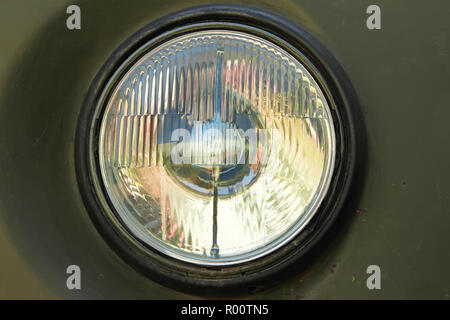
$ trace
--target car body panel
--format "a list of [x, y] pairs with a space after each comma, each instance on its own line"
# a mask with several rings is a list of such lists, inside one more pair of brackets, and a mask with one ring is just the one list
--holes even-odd
[[[281, 0], [277, 1], [226, 1], [261, 8], [285, 17], [309, 31], [332, 52], [345, 69], [358, 95], [367, 133], [367, 153], [364, 170], [359, 172], [359, 182], [333, 237], [306, 270], [269, 290], [235, 297], [258, 299], [406, 299], [429, 298], [445, 299], [450, 297], [450, 208], [449, 88], [450, 68], [449, 50], [450, 6], [447, 1], [376, 1], [381, 10], [382, 30], [368, 30], [366, 25], [368, 1]], [[107, 58], [124, 40], [151, 21], [180, 9], [217, 1], [150, 0], [146, 1], [78, 1], [82, 15], [82, 30], [68, 30], [65, 24], [67, 7], [72, 1], [7, 1], [0, 3], [0, 62], [0, 138], [0, 298], [95, 298], [177, 299], [198, 298], [163, 287], [137, 272], [118, 257], [98, 233], [89, 217], [78, 190], [74, 160], [74, 139], [78, 115], [91, 82]], [[82, 289], [70, 291], [66, 286], [66, 267], [72, 264], [80, 265], [82, 272]], [[368, 290], [366, 268], [373, 264], [381, 267], [382, 290]]]

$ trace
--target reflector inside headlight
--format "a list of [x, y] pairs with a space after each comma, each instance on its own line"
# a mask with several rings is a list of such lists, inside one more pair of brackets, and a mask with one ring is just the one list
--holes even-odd
[[278, 248], [289, 241], [305, 227], [317, 211], [328, 188], [333, 171], [335, 152], [335, 134], [329, 107], [321, 89], [302, 63], [277, 45], [254, 35], [228, 30], [196, 31], [176, 38], [150, 50], [130, 66], [112, 91], [107, 102], [101, 125], [99, 148], [101, 174], [110, 200], [122, 222], [133, 235], [149, 246], [175, 258], [197, 264], [212, 265], [236, 264], [258, 258]]

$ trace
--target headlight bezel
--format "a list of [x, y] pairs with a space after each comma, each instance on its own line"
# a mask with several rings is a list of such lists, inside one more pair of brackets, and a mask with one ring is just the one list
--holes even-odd
[[[136, 33], [118, 48], [107, 61], [95, 78], [88, 92], [79, 120], [76, 145], [77, 175], [81, 192], [90, 215], [100, 233], [122, 258], [142, 273], [162, 283], [181, 290], [187, 290], [186, 283], [193, 290], [200, 288], [204, 289], [246, 287], [250, 285], [264, 286], [264, 280], [296, 262], [316, 245], [336, 219], [346, 197], [352, 179], [355, 163], [355, 129], [353, 125], [353, 109], [358, 107], [356, 96], [343, 70], [328, 50], [306, 31], [280, 17], [257, 9], [238, 6], [203, 6], [181, 11], [165, 17], [150, 24]], [[305, 66], [320, 86], [327, 100], [331, 110], [336, 137], [336, 147], [335, 168], [329, 189], [318, 211], [303, 231], [287, 244], [266, 256], [240, 264], [222, 267], [193, 265], [167, 256], [143, 243], [132, 235], [120, 220], [111, 203], [101, 179], [98, 157], [98, 137], [105, 104], [115, 85], [132, 64], [150, 50], [167, 40], [190, 32], [210, 29], [224, 29], [250, 33], [275, 43], [297, 59]]]

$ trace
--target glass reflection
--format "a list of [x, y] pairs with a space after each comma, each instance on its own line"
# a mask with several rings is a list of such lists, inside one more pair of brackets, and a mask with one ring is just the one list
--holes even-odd
[[327, 189], [333, 168], [335, 141], [334, 130], [327, 102], [317, 83], [300, 62], [275, 45], [257, 37], [238, 32], [217, 30], [197, 32], [174, 39], [148, 52], [127, 71], [111, 95], [102, 123], [100, 141], [100, 159], [102, 175], [110, 197], [121, 219], [134, 235], [153, 247], [174, 257], [200, 264], [230, 264], [255, 258], [273, 250], [287, 241], [304, 227], [315, 213]]

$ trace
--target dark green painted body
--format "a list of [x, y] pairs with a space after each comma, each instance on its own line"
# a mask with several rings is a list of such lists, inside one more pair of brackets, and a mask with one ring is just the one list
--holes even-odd
[[[450, 295], [450, 129], [449, 56], [450, 4], [446, 1], [376, 1], [381, 8], [382, 30], [366, 29], [366, 8], [372, 1], [344, 1], [280, 0], [276, 1], [240, 1], [281, 15], [303, 27], [325, 44], [347, 71], [359, 97], [367, 131], [367, 155], [366, 172], [358, 172], [360, 182], [333, 237], [306, 270], [269, 290], [241, 297], [259, 299], [433, 298], [448, 299]], [[74, 139], [77, 120], [86, 93], [95, 75], [114, 49], [136, 31], [157, 18], [183, 8], [216, 1], [99, 1], [76, 1], [82, 12], [82, 30], [70, 31], [66, 28], [66, 8], [73, 1], [24, 1], [2, 0], [0, 7], [0, 298], [148, 298], [173, 299], [190, 297], [154, 283], [132, 269], [110, 249], [92, 224], [79, 193], [74, 166]], [[82, 268], [82, 291], [69, 291], [66, 287], [66, 266], [76, 264]], [[372, 264], [380, 265], [382, 271], [381, 290], [368, 290], [366, 268]]]

